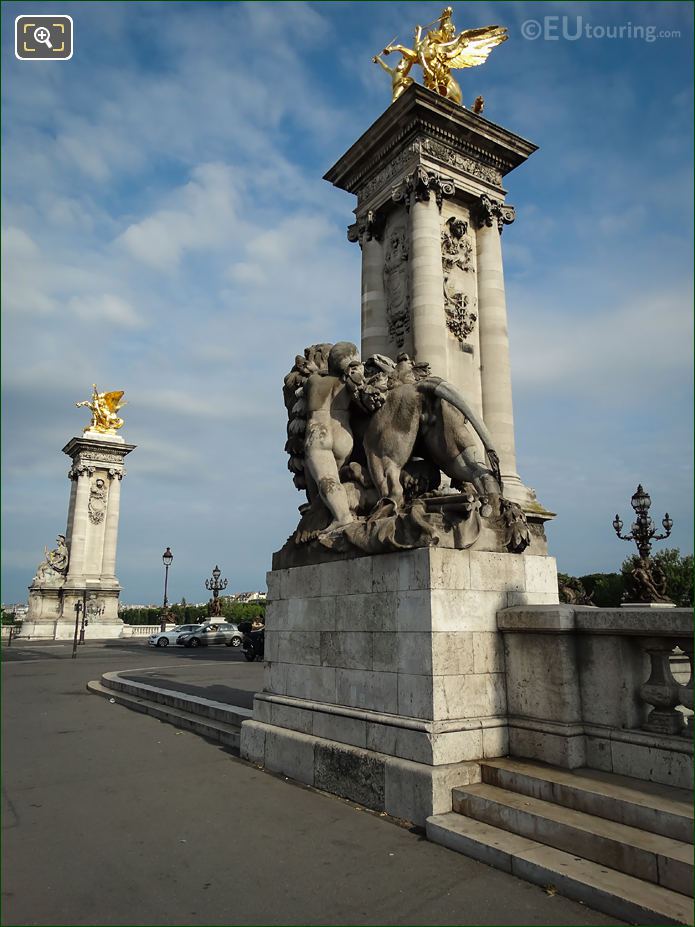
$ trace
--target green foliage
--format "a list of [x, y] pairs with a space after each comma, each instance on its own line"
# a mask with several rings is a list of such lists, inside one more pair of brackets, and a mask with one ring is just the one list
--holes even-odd
[[[653, 559], [663, 572], [666, 578], [666, 594], [678, 607], [691, 607], [693, 603], [693, 572], [694, 568], [693, 555], [681, 556], [679, 549], [665, 548], [654, 555]], [[605, 608], [620, 606], [626, 586], [626, 580], [639, 558], [635, 555], [626, 559], [622, 565], [620, 573], [595, 573], [577, 577], [592, 600], [594, 605]], [[568, 574], [558, 573], [558, 586], [571, 584], [574, 578]]]
[[622, 575], [618, 573], [596, 573], [583, 576], [579, 578], [596, 607], [617, 607], [621, 604], [624, 588], [624, 581]]
[[[654, 554], [652, 558], [664, 574], [666, 581], [666, 594], [678, 607], [693, 607], [693, 572], [694, 566], [693, 555], [681, 556], [679, 549], [665, 548]], [[622, 564], [621, 571], [623, 577], [628, 576], [636, 564], [639, 558], [635, 555], [626, 559]]]
[[[222, 618], [236, 623], [241, 620], [251, 620], [257, 617], [265, 615], [265, 603], [234, 603], [222, 599]], [[179, 605], [169, 606], [169, 612], [173, 617], [176, 624], [203, 623], [209, 620], [209, 609], [207, 604], [198, 606], [188, 605], [184, 601]], [[122, 609], [119, 613], [119, 617], [128, 624], [135, 625], [153, 625], [161, 623], [162, 607], [150, 607], [152, 608]]]
[[265, 604], [255, 603], [233, 603], [225, 602], [223, 605], [223, 616], [231, 621], [235, 623], [242, 620], [252, 620], [258, 617], [265, 618]]
[[15, 618], [14, 614], [1, 610], [0, 613], [0, 623], [3, 625], [11, 625], [15, 624]]

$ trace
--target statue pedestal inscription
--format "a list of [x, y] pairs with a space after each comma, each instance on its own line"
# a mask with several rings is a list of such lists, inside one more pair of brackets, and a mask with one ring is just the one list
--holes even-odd
[[56, 639], [73, 638], [78, 602], [82, 608], [86, 595], [88, 604], [85, 636], [93, 639], [119, 637], [123, 624], [118, 615], [119, 584], [115, 571], [120, 505], [120, 485], [125, 472], [123, 464], [125, 456], [136, 447], [127, 443], [118, 435], [106, 434], [90, 429], [81, 437], [72, 438], [62, 450], [73, 460], [69, 475], [71, 483], [66, 536], [59, 536], [57, 549], [48, 553], [29, 589], [29, 610], [21, 631], [21, 637]]
[[264, 767], [401, 818], [423, 825], [427, 816], [451, 810], [451, 789], [479, 778], [477, 759], [508, 755], [503, 639], [497, 630], [497, 611], [513, 604], [558, 602], [556, 566], [553, 557], [430, 548], [274, 571], [268, 574], [264, 690], [254, 698], [254, 720], [242, 725], [241, 756]]

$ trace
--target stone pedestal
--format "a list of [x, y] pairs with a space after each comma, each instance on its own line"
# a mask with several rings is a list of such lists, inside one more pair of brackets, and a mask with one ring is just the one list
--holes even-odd
[[268, 574], [268, 604], [266, 616], [266, 664], [264, 688], [254, 699], [254, 719], [242, 725], [241, 752], [246, 760], [421, 825], [427, 816], [451, 809], [451, 788], [474, 781], [479, 775], [477, 760], [508, 753], [507, 715], [503, 642], [497, 627], [497, 611], [511, 605], [557, 602], [557, 576], [554, 558], [479, 551], [428, 548], [274, 571]]
[[356, 219], [347, 236], [362, 247], [362, 357], [381, 352], [394, 358], [403, 351], [430, 364], [432, 372], [457, 386], [486, 424], [498, 452], [506, 497], [520, 504], [530, 519], [547, 520], [551, 516], [517, 474], [503, 264], [500, 238], [504, 225], [514, 221], [514, 208], [504, 203], [503, 177], [524, 162], [536, 149], [536, 145], [415, 84], [402, 94], [327, 173], [324, 179], [357, 196]]
[[[57, 573], [33, 582], [29, 589], [29, 612], [20, 632], [22, 637], [57, 639], [70, 639], [74, 633], [77, 603], [84, 603], [86, 594], [88, 603], [88, 622], [85, 629], [85, 637], [94, 639], [118, 637], [124, 624], [117, 615], [120, 586], [115, 571], [120, 505], [120, 484], [125, 473], [124, 458], [136, 446], [127, 444], [120, 436], [88, 431], [83, 436], [72, 438], [62, 450], [72, 459], [72, 466], [68, 474], [71, 484], [66, 533], [65, 537], [69, 555], [67, 573], [63, 575]], [[89, 614], [94, 605], [101, 614]]]

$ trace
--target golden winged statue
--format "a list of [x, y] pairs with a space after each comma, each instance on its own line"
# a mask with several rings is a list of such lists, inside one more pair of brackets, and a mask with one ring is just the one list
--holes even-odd
[[92, 414], [92, 419], [89, 425], [83, 431], [96, 431], [103, 434], [113, 434], [123, 426], [124, 422], [116, 413], [128, 403], [120, 401], [124, 394], [124, 390], [99, 393], [96, 384], [93, 384], [93, 393], [91, 399], [74, 403], [78, 407], [88, 407]]
[[[495, 25], [463, 31], [457, 36], [452, 20], [452, 7], [446, 7], [438, 19], [426, 26], [417, 26], [414, 35], [413, 48], [391, 43], [384, 48], [382, 54], [388, 55], [395, 51], [401, 54], [401, 61], [392, 69], [377, 55], [372, 60], [380, 65], [392, 76], [392, 101], [396, 100], [414, 81], [409, 72], [416, 63], [422, 68], [424, 86], [456, 103], [462, 104], [461, 88], [451, 74], [451, 70], [476, 66], [484, 63], [493, 48], [508, 39], [507, 28]], [[478, 106], [474, 111], [480, 111], [483, 106]], [[434, 27], [425, 32], [429, 25]]]

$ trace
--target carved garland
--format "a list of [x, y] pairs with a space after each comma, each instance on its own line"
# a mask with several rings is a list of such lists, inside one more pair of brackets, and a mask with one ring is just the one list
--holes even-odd
[[500, 186], [502, 179], [500, 171], [479, 162], [458, 152], [446, 145], [432, 139], [427, 138], [422, 140], [421, 145], [422, 151], [459, 169], [470, 175], [496, 186]]
[[[347, 182], [345, 187], [349, 192], [357, 194], [360, 198], [369, 196], [379, 183], [375, 183], [379, 174], [362, 186], [362, 179], [369, 174], [372, 169], [387, 160], [390, 152], [397, 148], [402, 141], [416, 132], [433, 136], [434, 140], [451, 147], [456, 155], [460, 149], [463, 157], [470, 156], [474, 163], [478, 162], [499, 173], [499, 181], [490, 174], [489, 181], [498, 185], [501, 184], [502, 176], [516, 165], [509, 160], [494, 154], [480, 146], [472, 144], [453, 132], [447, 132], [439, 126], [419, 118], [407, 123], [400, 132], [392, 136], [390, 143], [379, 150], [361, 170], [352, 175], [351, 182]], [[422, 142], [429, 142], [430, 138], [426, 138], [414, 142], [405, 150], [409, 153], [420, 151]], [[405, 152], [396, 157], [403, 157]]]

